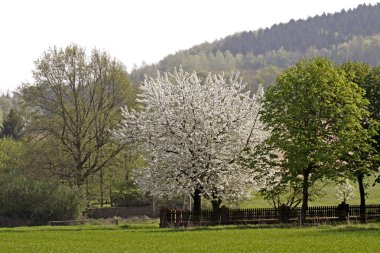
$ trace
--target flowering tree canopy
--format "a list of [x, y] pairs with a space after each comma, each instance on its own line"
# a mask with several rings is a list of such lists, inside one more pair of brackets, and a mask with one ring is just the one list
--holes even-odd
[[346, 179], [345, 182], [336, 187], [336, 198], [344, 203], [346, 203], [346, 201], [351, 199], [353, 198], [355, 194], [355, 190], [354, 186], [351, 185], [348, 179]]
[[268, 134], [263, 128], [258, 115], [261, 105], [263, 91], [261, 87], [256, 95], [250, 96], [249, 92], [245, 92], [245, 85], [239, 80], [238, 75], [234, 74], [227, 80], [221, 75], [208, 75], [203, 82], [195, 73], [190, 74], [180, 70], [173, 73], [166, 73], [162, 76], [146, 79], [141, 88], [142, 92], [138, 101], [144, 106], [140, 111], [130, 110], [124, 107], [124, 118], [118, 130], [114, 131], [114, 136], [122, 142], [129, 142], [133, 141], [142, 143], [147, 153], [148, 167], [139, 173], [137, 180], [142, 188], [154, 195], [161, 196], [184, 194], [190, 194], [194, 200], [194, 211], [200, 210], [201, 196], [211, 201], [214, 208], [219, 206], [222, 200], [237, 200], [249, 195], [251, 191], [257, 184], [253, 179], [253, 169], [240, 164], [239, 160], [245, 148], [251, 148], [264, 140]]

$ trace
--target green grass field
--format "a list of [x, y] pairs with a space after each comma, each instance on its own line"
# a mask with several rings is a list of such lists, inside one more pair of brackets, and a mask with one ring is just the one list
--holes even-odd
[[127, 226], [97, 226], [93, 225], [81, 226], [55, 227], [44, 226], [38, 227], [0, 228], [0, 252], [135, 252], [242, 252], [379, 252], [380, 246], [380, 223], [374, 223], [366, 225], [352, 225], [326, 226], [303, 228], [261, 228], [252, 226], [248, 227], [227, 226], [190, 229], [158, 229], [158, 222], [138, 224], [134, 223]]
[[[313, 206], [330, 205], [335, 206], [341, 203], [336, 199], [336, 183], [331, 181], [326, 185], [326, 186], [322, 188], [322, 196], [319, 198], [309, 202], [309, 206]], [[376, 177], [372, 176], [367, 178], [367, 182], [368, 186], [366, 190], [367, 194], [366, 204], [380, 204], [380, 184], [372, 185]], [[271, 207], [267, 201], [257, 194], [248, 201], [243, 202], [238, 205], [238, 207], [245, 208], [254, 208]], [[354, 198], [348, 201], [347, 203], [353, 205], [360, 205], [360, 198], [358, 189], [357, 182], [350, 182], [356, 189]]]

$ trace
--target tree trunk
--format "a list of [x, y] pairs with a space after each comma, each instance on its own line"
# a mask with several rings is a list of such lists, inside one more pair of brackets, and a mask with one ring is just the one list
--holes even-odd
[[[76, 186], [80, 188], [83, 184], [85, 179], [82, 175], [82, 171], [83, 167], [81, 164], [80, 159], [76, 158], [75, 159], [75, 182]], [[78, 152], [80, 152], [79, 150]]]
[[193, 199], [194, 204], [193, 207], [193, 211], [194, 215], [199, 215], [201, 211], [201, 191], [198, 189], [197, 188], [194, 192]]
[[103, 207], [104, 205], [104, 182], [103, 171], [103, 167], [100, 171], [100, 206]]
[[211, 201], [213, 212], [213, 220], [216, 221], [219, 219], [220, 215], [219, 211], [220, 205], [223, 202], [219, 199], [215, 199], [211, 200]]
[[219, 199], [215, 199], [211, 201], [213, 212], [218, 212], [221, 204], [223, 202]]
[[308, 178], [309, 180], [309, 170], [307, 170], [303, 175], [302, 192], [303, 196], [302, 200], [301, 215], [301, 222], [302, 224], [305, 222], [306, 218], [306, 214], [308, 207], [308, 201], [309, 195], [308, 191], [309, 185]]
[[156, 200], [153, 196], [152, 205], [152, 217], [156, 217], [156, 207], [155, 206]]
[[87, 207], [90, 207], [90, 201], [91, 203], [90, 199], [90, 195], [89, 188], [88, 179], [86, 179], [85, 182], [85, 187], [86, 201]]
[[360, 219], [361, 223], [365, 223], [367, 222], [366, 215], [366, 211], [365, 194], [365, 190], [363, 181], [364, 175], [365, 174], [359, 174], [357, 177], [359, 185], [360, 201]]

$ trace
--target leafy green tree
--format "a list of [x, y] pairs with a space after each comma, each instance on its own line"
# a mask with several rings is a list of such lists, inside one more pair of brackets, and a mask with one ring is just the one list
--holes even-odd
[[13, 107], [12, 102], [13, 98], [11, 97], [10, 97], [9, 93], [5, 94], [2, 94], [0, 97], [0, 123], [2, 123], [4, 119], [5, 114], [10, 111], [11, 108]]
[[2, 175], [22, 171], [20, 170], [24, 167], [25, 147], [25, 146], [23, 142], [17, 141], [11, 138], [4, 138], [0, 139], [0, 175]]
[[348, 80], [343, 71], [328, 59], [319, 57], [311, 60], [301, 60], [296, 65], [285, 70], [277, 79], [276, 83], [269, 88], [265, 95], [262, 116], [262, 120], [272, 129], [272, 135], [268, 140], [267, 145], [282, 154], [281, 166], [298, 176], [302, 181], [302, 205], [301, 220], [305, 220], [309, 197], [309, 188], [318, 180], [335, 177], [342, 155], [352, 150], [355, 140], [362, 137], [366, 137], [367, 133], [363, 128], [361, 123], [364, 117], [369, 116], [366, 108], [368, 101], [363, 98], [364, 90]]
[[[366, 63], [348, 61], [341, 65], [341, 68], [345, 71], [347, 79], [355, 83], [366, 90], [365, 96], [370, 102], [369, 107], [370, 116], [363, 119], [362, 124], [363, 126], [368, 132], [367, 138], [356, 139], [353, 150], [348, 153], [343, 155], [342, 159], [347, 163], [347, 167], [349, 174], [353, 175], [358, 182], [360, 197], [360, 213], [362, 223], [366, 223], [366, 207], [365, 203], [366, 195], [365, 191], [366, 185], [364, 181], [364, 177], [369, 175], [373, 172], [374, 168], [379, 166], [378, 158], [379, 158], [377, 147], [377, 143], [379, 124], [378, 119], [374, 118], [375, 110], [379, 110], [375, 107], [376, 101], [373, 97], [376, 86], [374, 81], [367, 82], [369, 76], [372, 72], [372, 68]], [[380, 86], [377, 89], [379, 91]]]
[[380, 67], [375, 67], [366, 75], [363, 81], [364, 86], [363, 87], [366, 91], [366, 96], [369, 101], [370, 101], [369, 110], [371, 118], [375, 119], [379, 121], [380, 121]]
[[28, 123], [28, 130], [32, 139], [36, 141], [44, 139], [55, 146], [56, 153], [53, 149], [43, 155], [48, 158], [50, 168], [63, 179], [67, 179], [79, 186], [83, 184], [86, 178], [106, 168], [115, 156], [123, 149], [126, 145], [113, 142], [109, 130], [115, 127], [121, 119], [120, 107], [125, 105], [134, 108], [136, 89], [130, 82], [124, 65], [104, 52], [95, 49], [87, 56], [85, 49], [74, 44], [61, 49], [55, 47], [48, 49], [35, 63], [35, 70], [33, 71], [34, 83], [24, 85], [21, 89], [21, 98], [26, 107], [32, 111]]
[[[370, 103], [369, 109], [371, 118], [373, 120], [380, 122], [380, 67], [376, 67], [372, 69], [372, 71], [365, 77], [364, 84], [364, 88], [366, 91], [366, 96]], [[378, 133], [374, 138], [376, 142], [374, 145], [376, 150], [379, 155], [380, 151], [380, 133]], [[378, 158], [377, 163], [374, 164], [373, 169], [374, 171], [378, 171], [379, 164], [380, 162], [380, 158], [379, 160]], [[380, 183], [380, 175], [376, 180], [377, 183]]]
[[3, 123], [1, 129], [0, 136], [1, 138], [8, 137], [12, 138], [16, 140], [20, 139], [24, 124], [23, 120], [20, 114], [13, 108], [11, 108], [9, 112], [4, 118]]

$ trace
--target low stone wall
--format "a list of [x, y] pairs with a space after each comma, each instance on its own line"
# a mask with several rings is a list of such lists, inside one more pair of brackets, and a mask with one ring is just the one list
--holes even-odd
[[153, 218], [158, 217], [159, 217], [159, 208], [155, 208], [157, 209], [155, 213], [153, 213], [153, 209], [152, 206], [144, 206], [140, 207], [121, 207], [103, 208], [99, 208], [87, 209], [85, 213], [90, 218], [96, 219], [101, 218], [106, 218], [119, 217], [123, 218], [140, 217], [145, 216]]

